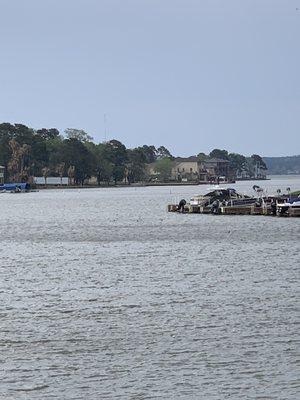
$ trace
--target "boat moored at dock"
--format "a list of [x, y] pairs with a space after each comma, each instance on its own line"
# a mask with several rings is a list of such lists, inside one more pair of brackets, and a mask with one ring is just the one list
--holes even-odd
[[277, 214], [281, 216], [300, 216], [300, 197], [293, 199], [288, 199], [290, 200], [281, 203], [277, 203]]
[[190, 205], [194, 206], [195, 205], [206, 207], [210, 207], [213, 203], [217, 201], [224, 205], [232, 205], [230, 206], [239, 205], [245, 205], [254, 204], [257, 200], [257, 199], [249, 196], [238, 193], [234, 188], [226, 188], [216, 187], [209, 190], [206, 194], [202, 195], [195, 196], [190, 199]]
[[261, 215], [284, 216], [295, 217], [300, 216], [300, 197], [292, 198], [288, 195], [264, 196], [264, 190], [255, 185], [253, 188], [256, 192], [257, 196], [250, 196], [241, 194], [232, 188], [222, 188], [218, 187], [210, 188], [206, 194], [191, 197], [189, 204], [183, 198], [179, 205], [173, 204], [168, 205], [168, 212], [181, 212], [202, 214], [229, 215]]
[[5, 193], [5, 192], [12, 193], [20, 193], [29, 192], [31, 188], [29, 183], [7, 183], [0, 185], [0, 192]]

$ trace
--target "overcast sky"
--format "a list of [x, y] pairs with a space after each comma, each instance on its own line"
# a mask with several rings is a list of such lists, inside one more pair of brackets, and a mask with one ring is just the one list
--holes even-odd
[[202, 151], [207, 152], [216, 147], [246, 154], [258, 153], [266, 156], [300, 154], [300, 0], [0, 0], [0, 122], [23, 123], [35, 128], [56, 127], [62, 131], [71, 127], [85, 129], [99, 142], [105, 139], [104, 113], [107, 117], [108, 139], [115, 138], [132, 147], [144, 144], [165, 145], [175, 155], [192, 155]]

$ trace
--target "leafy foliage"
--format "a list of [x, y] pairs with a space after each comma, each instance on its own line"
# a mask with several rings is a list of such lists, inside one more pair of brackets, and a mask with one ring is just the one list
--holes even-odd
[[[5, 166], [5, 180], [31, 180], [33, 176], [57, 176], [61, 178], [67, 174], [72, 184], [82, 185], [89, 177], [95, 177], [99, 185], [104, 182], [108, 184], [112, 182], [116, 183], [122, 181], [129, 184], [147, 179], [147, 164], [151, 164], [160, 180], [166, 181], [170, 179], [174, 158], [168, 149], [163, 146], [157, 148], [153, 145], [145, 145], [131, 149], [126, 149], [125, 145], [117, 140], [111, 140], [107, 142], [96, 144], [88, 133], [83, 130], [71, 128], [65, 129], [65, 137], [55, 128], [43, 128], [36, 130], [21, 124], [0, 123], [0, 165]], [[265, 162], [259, 155], [255, 154], [247, 158], [241, 154], [230, 153], [226, 150], [215, 149], [208, 155], [200, 152], [197, 157], [200, 164], [210, 158], [218, 158], [230, 161], [230, 168], [233, 174], [246, 173], [252, 178], [259, 170], [267, 169]]]
[[65, 130], [65, 134], [68, 139], [76, 139], [79, 141], [84, 143], [85, 142], [91, 141], [94, 139], [90, 135], [83, 130], [76, 129], [72, 128], [68, 128]]
[[162, 146], [157, 149], [152, 145], [146, 145], [132, 149], [126, 149], [125, 145], [117, 140], [96, 144], [88, 133], [83, 130], [71, 128], [65, 130], [64, 138], [56, 128], [43, 128], [34, 130], [22, 124], [1, 123], [0, 128], [0, 164], [5, 167], [5, 180], [28, 180], [33, 176], [44, 176], [46, 180], [51, 175], [62, 177], [67, 173], [72, 184], [83, 184], [90, 176], [95, 176], [99, 185], [103, 182], [108, 183], [112, 181], [116, 182], [123, 181], [130, 183], [140, 181], [146, 178], [146, 164], [154, 162], [160, 158], [171, 157], [169, 150]]
[[171, 174], [171, 172], [173, 164], [170, 158], [165, 158], [158, 160], [155, 164], [155, 172], [157, 172], [159, 174], [163, 181], [167, 181]]
[[228, 160], [229, 156], [228, 158], [228, 151], [226, 150], [215, 149], [211, 151], [209, 155], [210, 158], [217, 158], [221, 159]]

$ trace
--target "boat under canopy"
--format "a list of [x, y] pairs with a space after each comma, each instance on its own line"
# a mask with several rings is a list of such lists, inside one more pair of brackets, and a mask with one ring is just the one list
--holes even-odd
[[230, 203], [230, 205], [243, 205], [254, 204], [257, 200], [257, 198], [252, 197], [238, 193], [234, 188], [223, 188], [215, 187], [217, 188], [210, 189], [207, 194], [195, 196], [190, 199], [190, 205], [210, 206], [216, 200], [222, 203]]
[[30, 184], [26, 183], [5, 183], [7, 184], [0, 185], [0, 191], [13, 191], [18, 190], [25, 191], [30, 190]]

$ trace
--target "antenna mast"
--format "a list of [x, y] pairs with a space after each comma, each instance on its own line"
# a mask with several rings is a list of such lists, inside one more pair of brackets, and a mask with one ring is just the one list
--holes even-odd
[[105, 112], [104, 114], [104, 140], [106, 143], [107, 139], [107, 117]]

